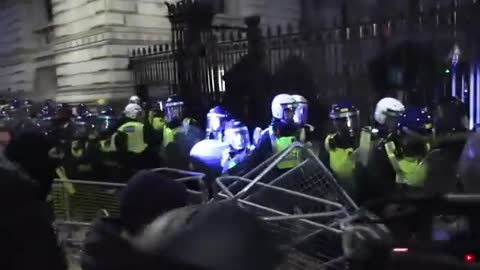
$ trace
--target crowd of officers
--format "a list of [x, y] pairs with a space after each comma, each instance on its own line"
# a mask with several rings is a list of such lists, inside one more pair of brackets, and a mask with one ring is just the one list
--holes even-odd
[[[196, 119], [186, 117], [187, 108], [183, 99], [176, 95], [147, 107], [138, 96], [132, 96], [120, 115], [107, 105], [101, 104], [92, 110], [81, 104], [75, 107], [47, 101], [36, 115], [30, 112], [30, 103], [17, 100], [2, 108], [1, 120], [3, 124], [9, 119], [23, 117], [23, 121], [16, 121], [14, 130], [33, 125], [46, 132], [55, 144], [50, 154], [58, 160], [57, 178], [92, 180], [112, 182], [125, 181], [138, 170], [164, 166], [173, 168], [206, 171], [216, 176], [222, 174], [241, 175], [256, 167], [271, 156], [284, 150], [294, 142], [300, 142], [311, 147], [310, 136], [315, 128], [308, 124], [308, 101], [300, 95], [281, 94], [274, 97], [271, 105], [272, 121], [266, 128], [256, 128], [253, 133], [240, 119], [236, 119], [222, 106], [212, 107], [207, 116], [206, 129], [199, 128]], [[360, 112], [352, 102], [340, 102], [332, 105], [329, 116], [335, 129], [324, 138], [320, 153], [320, 159], [333, 174], [343, 188], [358, 202], [400, 190], [427, 189], [436, 192], [456, 191], [462, 185], [454, 171], [466, 140], [468, 119], [464, 104], [455, 98], [445, 98], [432, 108], [409, 106], [394, 98], [386, 97], [377, 102], [374, 114], [374, 124], [361, 128], [359, 118]], [[281, 171], [288, 170], [298, 165], [300, 161], [297, 153], [293, 152], [275, 166]]]

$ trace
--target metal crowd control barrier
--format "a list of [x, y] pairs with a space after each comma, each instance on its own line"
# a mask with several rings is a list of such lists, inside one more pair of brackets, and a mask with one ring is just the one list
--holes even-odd
[[[344, 269], [341, 235], [342, 231], [340, 227], [339, 221], [350, 216], [358, 210], [357, 206], [340, 186], [329, 171], [310, 149], [296, 143], [284, 151], [274, 156], [242, 177], [224, 176], [217, 179], [217, 183], [220, 188], [217, 198], [235, 200], [243, 207], [257, 215], [266, 222], [269, 227], [285, 245], [288, 255], [288, 259], [281, 269], [318, 269], [323, 266], [332, 269]], [[287, 158], [291, 158], [293, 152], [299, 159], [299, 165], [289, 170], [278, 170], [276, 165]]]
[[[59, 234], [59, 239], [70, 254], [79, 254], [81, 247], [92, 222], [100, 216], [105, 216], [118, 217], [120, 203], [119, 196], [127, 184], [112, 183], [77, 180], [67, 180], [55, 179], [50, 197], [56, 217], [56, 227]], [[207, 202], [208, 198], [208, 194], [204, 179], [205, 175], [201, 173], [166, 168], [152, 169], [152, 172], [160, 174], [159, 180], [167, 178], [175, 180], [184, 183], [189, 194], [189, 204], [201, 204]]]

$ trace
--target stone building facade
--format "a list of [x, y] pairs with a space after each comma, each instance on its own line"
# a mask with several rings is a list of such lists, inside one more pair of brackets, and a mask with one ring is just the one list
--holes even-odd
[[[170, 26], [167, 16], [167, 7], [163, 0], [0, 0], [0, 83], [0, 95], [24, 96], [37, 100], [53, 98], [60, 102], [76, 103], [93, 101], [100, 98], [109, 99], [119, 99], [131, 95], [134, 91], [132, 75], [128, 68], [128, 50], [133, 47], [167, 42], [171, 39]], [[242, 24], [244, 16], [261, 15], [263, 24], [299, 24], [301, 12], [300, 0], [215, 0], [219, 13], [216, 17], [215, 24], [232, 25]]]

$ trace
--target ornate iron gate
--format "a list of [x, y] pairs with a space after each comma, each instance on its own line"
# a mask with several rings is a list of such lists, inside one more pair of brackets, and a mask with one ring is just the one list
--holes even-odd
[[427, 104], [436, 96], [450, 91], [451, 84], [446, 84], [444, 74], [441, 70], [449, 66], [448, 53], [455, 43], [462, 44], [467, 60], [476, 58], [476, 39], [472, 26], [476, 24], [480, 5], [478, 0], [470, 0], [460, 6], [454, 0], [449, 7], [441, 7], [438, 3], [426, 11], [420, 4], [414, 14], [363, 24], [319, 31], [310, 31], [293, 27], [260, 28], [260, 18], [252, 17], [245, 19], [246, 27], [233, 28], [212, 26], [214, 13], [211, 6], [197, 2], [184, 1], [168, 7], [172, 25], [172, 44], [156, 45], [133, 49], [130, 58], [137, 85], [167, 83], [171, 90], [204, 107], [223, 100], [241, 117], [254, 121], [265, 121], [268, 115], [267, 103], [273, 94], [279, 92], [299, 92], [314, 102], [325, 105], [342, 98], [353, 100], [368, 114], [372, 106], [380, 96], [401, 92], [418, 103]]

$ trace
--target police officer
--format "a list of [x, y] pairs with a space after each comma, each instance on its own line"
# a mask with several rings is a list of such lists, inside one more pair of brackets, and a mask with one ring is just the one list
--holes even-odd
[[112, 108], [104, 105], [99, 111], [98, 115], [96, 116], [94, 125], [96, 134], [97, 134], [95, 151], [97, 155], [92, 155], [94, 159], [94, 164], [97, 177], [102, 180], [111, 182], [112, 181], [118, 181], [125, 177], [121, 173], [120, 164], [115, 143], [116, 135], [116, 131], [119, 119]]
[[98, 115], [96, 117], [95, 124], [95, 130], [98, 135], [99, 143], [100, 150], [105, 153], [115, 152], [116, 150], [114, 133], [115, 133], [115, 128], [117, 125], [118, 120], [113, 109], [109, 107], [105, 107], [100, 110]]
[[360, 159], [362, 167], [357, 164], [356, 169], [356, 178], [358, 182], [359, 203], [385, 196], [395, 191], [396, 186], [395, 182], [396, 178], [396, 173], [391, 164], [387, 154], [385, 144], [395, 139], [398, 120], [405, 110], [403, 103], [394, 98], [387, 97], [382, 99], [377, 103], [374, 114], [375, 122], [374, 128], [366, 127], [362, 130], [359, 150], [357, 150], [357, 157], [365, 157]]
[[157, 131], [162, 131], [163, 133], [163, 130], [166, 124], [165, 113], [162, 101], [158, 100], [155, 105], [152, 109], [150, 113], [149, 118], [152, 128]]
[[164, 147], [175, 140], [175, 136], [180, 133], [185, 135], [192, 131], [190, 128], [196, 124], [196, 120], [192, 118], [186, 117], [186, 112], [185, 101], [180, 96], [174, 95], [168, 98], [165, 103], [166, 117], [167, 124], [164, 133]]
[[91, 134], [93, 129], [93, 125], [91, 122], [85, 110], [83, 113], [75, 118], [73, 122], [73, 129], [71, 147], [70, 152], [70, 160], [68, 160], [69, 166], [65, 168], [68, 176], [75, 179], [94, 179], [93, 171], [93, 167], [92, 160], [88, 157], [90, 157], [91, 151], [89, 151], [92, 146], [92, 142], [90, 142]]
[[146, 150], [147, 146], [144, 139], [144, 125], [142, 122], [144, 118], [144, 112], [140, 105], [131, 103], [126, 106], [124, 112], [125, 117], [129, 120], [118, 128], [116, 138], [116, 148], [124, 152], [128, 152], [134, 154], [140, 155]]
[[206, 139], [211, 139], [220, 141], [224, 141], [224, 134], [225, 126], [230, 116], [228, 111], [224, 107], [220, 106], [216, 106], [209, 111], [207, 115]]
[[[285, 94], [278, 94], [273, 100], [271, 104], [272, 121], [269, 127], [265, 130], [262, 133], [252, 156], [252, 163], [258, 165], [269, 157], [286, 149], [294, 142], [299, 140], [301, 127], [297, 124], [295, 122], [294, 118], [297, 107], [297, 102], [291, 95]], [[297, 151], [293, 151], [282, 160], [277, 165], [278, 170], [287, 170], [293, 168], [299, 164], [298, 155]]]
[[356, 165], [355, 152], [358, 146], [359, 140], [359, 116], [360, 112], [351, 102], [341, 102], [332, 105], [329, 117], [333, 122], [335, 132], [328, 135], [327, 136], [324, 141], [324, 150], [325, 157], [321, 158], [334, 174], [341, 185], [342, 185], [349, 195], [356, 198], [356, 184], [354, 175]]
[[234, 119], [228, 121], [225, 128], [225, 140], [228, 144], [229, 148], [224, 151], [221, 163], [223, 169], [223, 173], [227, 173], [231, 169], [240, 164], [248, 157], [253, 149], [253, 147], [250, 142], [250, 136], [249, 132], [248, 127], [238, 120]]
[[190, 150], [190, 163], [191, 161], [190, 170], [201, 171], [206, 174], [206, 179], [213, 183], [215, 178], [221, 175], [222, 171], [222, 166], [221, 162], [224, 151], [228, 148], [228, 144], [224, 142], [225, 137], [224, 133], [225, 127], [225, 123], [229, 116], [228, 112], [221, 106], [217, 106], [210, 110], [207, 115], [206, 138], [203, 140], [195, 144]]
[[166, 119], [167, 123], [164, 129], [163, 136], [163, 159], [172, 167], [182, 169], [189, 169], [190, 152], [193, 147], [196, 144], [206, 137], [203, 131], [196, 126], [196, 120], [188, 117], [186, 117], [186, 110], [185, 101], [179, 96], [175, 95], [168, 98], [165, 103]]
[[386, 151], [392, 166], [396, 172], [396, 182], [400, 187], [417, 188], [423, 187], [426, 177], [426, 167], [422, 166], [422, 162], [426, 156], [430, 149], [430, 143], [433, 125], [431, 116], [426, 109], [413, 106], [407, 108], [405, 112], [399, 119], [397, 131], [397, 140], [389, 142], [385, 144]]

